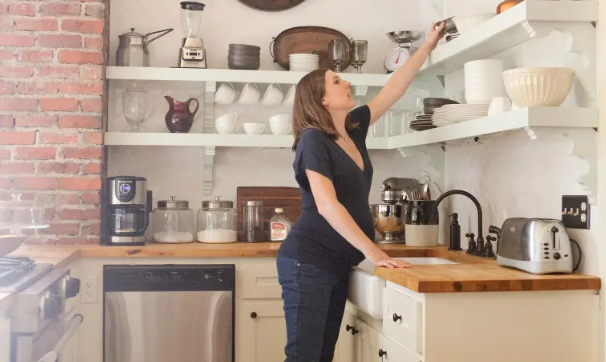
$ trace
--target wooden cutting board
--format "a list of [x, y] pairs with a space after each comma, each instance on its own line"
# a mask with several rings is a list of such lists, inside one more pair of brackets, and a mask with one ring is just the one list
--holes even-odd
[[258, 10], [267, 11], [281, 11], [289, 9], [294, 7], [306, 0], [238, 0], [242, 3], [250, 7]]
[[299, 189], [292, 187], [237, 187], [238, 232], [238, 241], [244, 241], [242, 230], [243, 226], [243, 206], [246, 201], [262, 201], [264, 206], [263, 214], [264, 232], [264, 239], [270, 241], [269, 228], [269, 221], [275, 212], [275, 208], [283, 208], [286, 215], [293, 223], [298, 219], [301, 214], [301, 199]]

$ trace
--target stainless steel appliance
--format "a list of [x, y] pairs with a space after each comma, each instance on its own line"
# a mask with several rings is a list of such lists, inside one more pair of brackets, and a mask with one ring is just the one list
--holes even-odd
[[151, 204], [147, 189], [147, 182], [145, 178], [129, 176], [108, 177], [107, 184], [108, 203], [107, 212], [107, 238], [104, 242], [111, 245], [116, 244], [145, 244], [145, 233], [149, 224], [149, 216]]
[[[64, 346], [76, 332], [83, 320], [82, 316], [78, 314], [74, 315], [69, 321], [65, 322], [65, 308], [67, 299], [74, 297], [79, 293], [80, 281], [70, 276], [68, 269], [59, 268], [53, 269], [43, 264], [38, 268], [33, 267], [34, 272], [28, 274], [30, 279], [28, 286], [14, 293], [11, 310], [11, 362], [30, 362], [34, 361], [57, 362]], [[41, 276], [39, 270], [46, 270]]]
[[127, 266], [113, 265], [104, 267], [104, 362], [129, 362], [134, 361], [157, 362], [173, 361], [177, 362], [234, 362], [234, 302], [235, 270], [233, 265], [147, 265]]
[[[499, 236], [497, 247], [497, 262], [501, 265], [515, 268], [535, 274], [562, 273], [572, 273], [578, 266], [580, 259], [580, 250], [577, 243], [569, 238], [567, 231], [561, 221], [552, 219], [528, 218], [510, 218], [505, 221], [501, 229], [496, 228]], [[578, 261], [574, 264], [572, 242], [578, 253]]]
[[[165, 29], [146, 34], [142, 34], [135, 32], [135, 28], [131, 28], [129, 32], [119, 35], [119, 45], [116, 54], [116, 65], [119, 66], [144, 67], [149, 67], [150, 63], [149, 61], [150, 55], [148, 46], [153, 41], [173, 31], [173, 29]], [[153, 38], [149, 39], [150, 36], [156, 34], [161, 34]]]
[[181, 19], [185, 38], [183, 38], [179, 56], [179, 67], [184, 68], [198, 68], [207, 69], [207, 64], [206, 50], [204, 46], [200, 33], [202, 22], [202, 18], [205, 4], [194, 1], [184, 1], [180, 3], [181, 9]]

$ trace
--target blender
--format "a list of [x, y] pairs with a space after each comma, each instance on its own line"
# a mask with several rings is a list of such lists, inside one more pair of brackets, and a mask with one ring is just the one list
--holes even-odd
[[181, 9], [181, 20], [185, 37], [182, 42], [182, 47], [180, 48], [179, 63], [179, 67], [184, 68], [198, 68], [207, 69], [206, 54], [202, 39], [199, 34], [201, 29], [203, 12], [205, 4], [194, 1], [185, 1], [180, 3]]

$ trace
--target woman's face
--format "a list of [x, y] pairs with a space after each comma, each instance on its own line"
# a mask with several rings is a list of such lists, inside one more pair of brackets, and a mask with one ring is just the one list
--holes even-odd
[[355, 101], [352, 96], [350, 88], [351, 83], [344, 80], [333, 71], [330, 70], [325, 73], [325, 94], [323, 100], [323, 104], [326, 109], [330, 111], [333, 110], [346, 110], [348, 111], [356, 105]]

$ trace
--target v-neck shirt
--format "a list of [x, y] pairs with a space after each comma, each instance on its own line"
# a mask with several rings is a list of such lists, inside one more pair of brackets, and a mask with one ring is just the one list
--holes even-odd
[[373, 241], [375, 232], [374, 223], [368, 202], [373, 173], [373, 169], [365, 142], [368, 132], [371, 116], [369, 106], [362, 106], [351, 111], [348, 116], [356, 127], [346, 130], [359, 151], [363, 161], [364, 169], [362, 170], [353, 158], [330, 136], [318, 129], [308, 129], [303, 133], [297, 146], [293, 168], [302, 198], [302, 214], [279, 249], [279, 254], [306, 264], [316, 265], [338, 276], [345, 276], [353, 266], [357, 265], [364, 259], [364, 255], [339, 234], [318, 211], [305, 170], [315, 171], [332, 181], [336, 192], [337, 199], [346, 209], [363, 232]]

